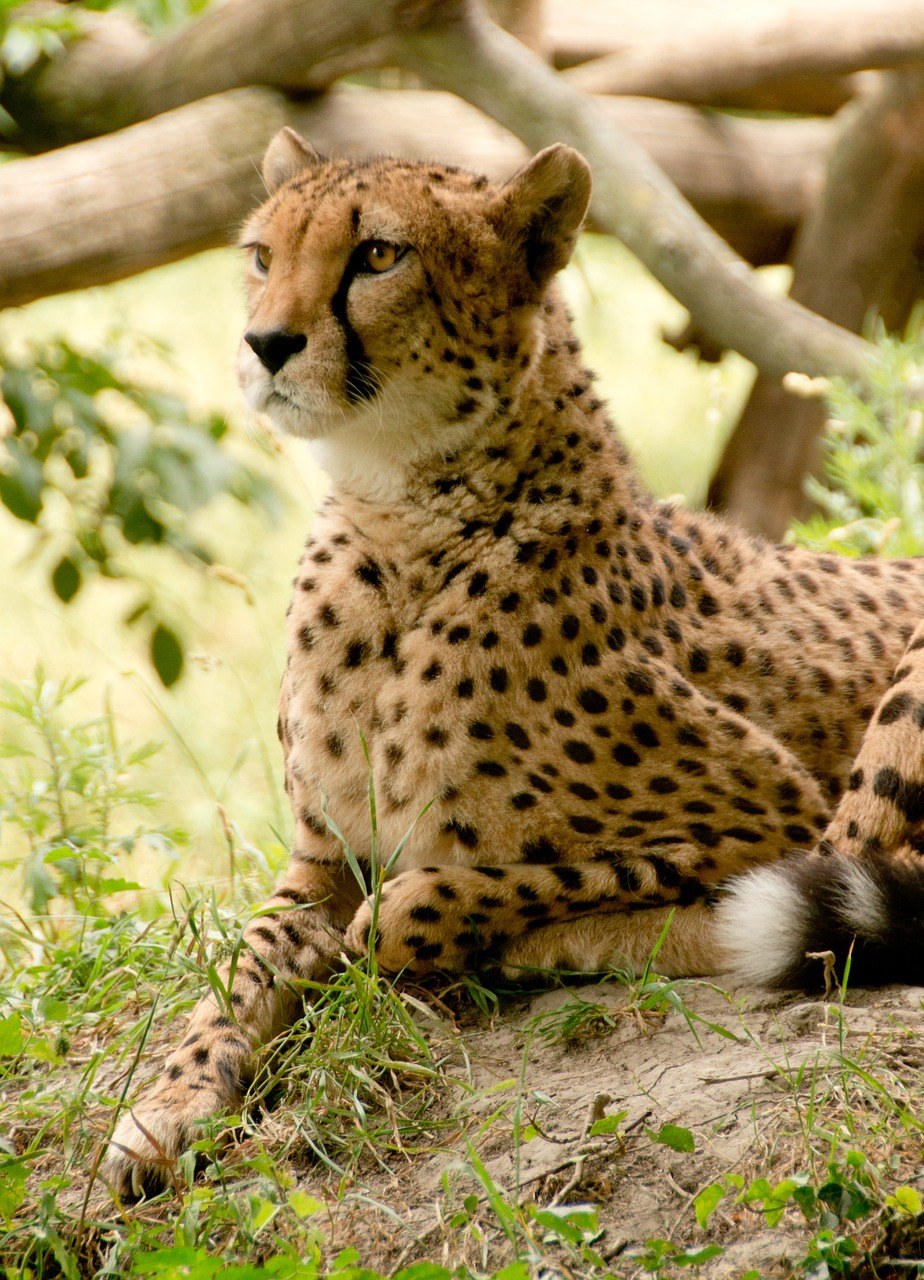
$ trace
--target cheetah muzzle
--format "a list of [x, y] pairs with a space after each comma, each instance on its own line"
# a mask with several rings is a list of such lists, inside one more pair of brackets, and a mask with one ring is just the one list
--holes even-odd
[[655, 501], [643, 490], [586, 369], [553, 279], [570, 255], [590, 198], [588, 165], [567, 146], [549, 147], [501, 187], [450, 167], [385, 159], [362, 162], [322, 160], [290, 129], [273, 140], [263, 166], [269, 198], [244, 227], [250, 321], [239, 352], [240, 381], [250, 406], [308, 442], [333, 482], [302, 556], [290, 612], [279, 727], [296, 830], [290, 866], [266, 908], [247, 928], [226, 1011], [206, 994], [158, 1081], [119, 1122], [104, 1173], [117, 1190], [137, 1193], [160, 1177], [209, 1114], [238, 1104], [262, 1047], [296, 1016], [301, 1003], [291, 983], [329, 975], [343, 950], [364, 951], [371, 914], [321, 813], [322, 798], [354, 851], [369, 848], [366, 742], [378, 793], [380, 841], [386, 852], [409, 836], [381, 901], [375, 945], [383, 969], [457, 970], [489, 960], [513, 975], [556, 967], [589, 972], [643, 962], [671, 911], [674, 917], [658, 964], [673, 976], [736, 970], [755, 983], [797, 984], [815, 978], [806, 951], [853, 949], [853, 981], [924, 980], [921, 951], [924, 680], [924, 574], [916, 561], [843, 560], [759, 542], [714, 518]]

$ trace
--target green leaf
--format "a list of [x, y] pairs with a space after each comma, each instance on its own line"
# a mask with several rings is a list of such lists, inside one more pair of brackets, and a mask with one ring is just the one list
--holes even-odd
[[52, 574], [52, 586], [57, 596], [65, 603], [69, 603], [78, 592], [82, 583], [82, 577], [79, 567], [70, 557], [64, 556], [57, 564]]
[[598, 1217], [595, 1207], [588, 1205], [572, 1205], [550, 1206], [544, 1209], [530, 1208], [530, 1216], [536, 1224], [546, 1229], [547, 1233], [545, 1239], [548, 1244], [554, 1238], [575, 1246], [599, 1234]]
[[19, 1013], [13, 1012], [0, 1020], [0, 1057], [16, 1057], [22, 1052], [24, 1041], [21, 1019]]
[[695, 1142], [691, 1131], [683, 1127], [670, 1124], [664, 1124], [656, 1135], [653, 1130], [647, 1130], [652, 1141], [666, 1146], [678, 1152], [691, 1153], [695, 1152]]
[[751, 1182], [746, 1191], [740, 1198], [743, 1203], [752, 1203], [764, 1200], [772, 1196], [772, 1189], [767, 1179], [763, 1177], [760, 1177]]
[[724, 1186], [720, 1183], [713, 1183], [706, 1187], [695, 1197], [694, 1204], [695, 1215], [698, 1224], [701, 1228], [705, 1229], [711, 1216], [726, 1193]]
[[358, 1264], [360, 1256], [358, 1250], [352, 1246], [348, 1246], [339, 1252], [333, 1261], [333, 1266], [341, 1268]]
[[7, 451], [15, 457], [15, 463], [9, 471], [0, 469], [0, 500], [15, 517], [35, 525], [42, 510], [44, 483], [44, 474], [40, 463], [23, 449], [16, 439], [6, 441]]
[[450, 1280], [451, 1272], [445, 1267], [426, 1261], [422, 1261], [410, 1265], [395, 1273], [393, 1280]]
[[111, 894], [129, 891], [136, 891], [142, 888], [141, 883], [121, 878], [103, 878], [93, 885], [95, 897], [101, 897]]
[[911, 1186], [904, 1185], [896, 1188], [894, 1194], [888, 1197], [887, 1202], [905, 1213], [916, 1216], [922, 1213], [922, 1198], [919, 1192]]
[[0, 1164], [0, 1213], [7, 1223], [11, 1222], [13, 1216], [25, 1198], [27, 1171], [26, 1165], [22, 1161], [14, 1160]]
[[257, 1234], [277, 1213], [280, 1206], [265, 1198], [257, 1196], [251, 1196], [251, 1229]]
[[23, 883], [29, 905], [34, 914], [41, 915], [45, 912], [48, 902], [59, 894], [59, 885], [40, 854], [27, 859], [23, 869]]
[[507, 1265], [495, 1273], [493, 1280], [530, 1280], [531, 1273], [528, 1264], [523, 1261], [517, 1261]]
[[620, 1126], [629, 1112], [623, 1111], [605, 1116], [593, 1123], [588, 1132], [589, 1137], [603, 1136], [618, 1133]]
[[43, 997], [40, 1002], [39, 1008], [44, 1021], [57, 1022], [66, 1020], [70, 1011], [70, 1006], [67, 1001], [51, 997]]
[[813, 1188], [807, 1185], [798, 1187], [793, 1191], [792, 1199], [799, 1208], [806, 1220], [810, 1221], [814, 1215], [816, 1210], [816, 1196]]
[[33, 1060], [50, 1064], [59, 1064], [62, 1060], [61, 1055], [51, 1042], [33, 1035], [29, 1040], [25, 1050], [27, 1057]]
[[205, 1258], [205, 1253], [191, 1246], [178, 1246], [137, 1256], [133, 1263], [132, 1270], [133, 1274], [150, 1274], [169, 1273], [170, 1268], [184, 1268], [191, 1267]]
[[724, 1256], [724, 1249], [716, 1244], [708, 1244], [704, 1247], [687, 1249], [680, 1253], [675, 1254], [671, 1260], [678, 1266], [700, 1266], [704, 1263], [718, 1257]]
[[165, 686], [170, 687], [176, 683], [183, 671], [184, 661], [183, 649], [177, 636], [172, 630], [162, 624], [158, 624], [153, 631], [151, 641], [151, 658], [158, 675]]
[[315, 1198], [297, 1189], [290, 1192], [288, 1198], [289, 1205], [295, 1214], [301, 1219], [312, 1216], [324, 1208], [323, 1203]]
[[148, 513], [140, 501], [135, 501], [130, 508], [124, 515], [122, 522], [122, 531], [127, 541], [135, 545], [147, 542], [157, 544], [163, 541], [165, 530], [163, 524]]

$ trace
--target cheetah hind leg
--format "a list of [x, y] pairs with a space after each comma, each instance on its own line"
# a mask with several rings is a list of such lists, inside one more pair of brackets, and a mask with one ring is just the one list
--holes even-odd
[[671, 978], [720, 974], [729, 964], [717, 945], [714, 909], [707, 901], [688, 905], [599, 914], [541, 926], [505, 947], [499, 956], [503, 974], [520, 982], [548, 970], [589, 974], [628, 969], [641, 974], [661, 940], [653, 966], [658, 973]]
[[924, 664], [924, 623], [913, 635], [892, 680], [869, 723], [849, 777], [848, 785], [818, 849], [809, 855], [796, 855], [736, 879], [719, 909], [719, 937], [741, 976], [760, 984], [790, 987], [816, 986], [824, 973], [818, 961], [806, 953], [833, 952], [840, 974], [849, 954], [852, 985], [878, 985], [890, 982], [924, 984]]
[[[701, 851], [690, 846], [670, 846], [659, 852], [621, 855], [607, 852], [590, 861], [536, 865], [523, 863], [474, 867], [448, 866], [408, 870], [385, 884], [378, 912], [375, 951], [380, 967], [390, 972], [465, 971], [480, 963], [496, 961], [509, 945], [561, 920], [566, 930], [599, 915], [654, 916], [659, 907], [701, 900], [708, 890], [691, 869]], [[373, 909], [368, 901], [359, 908], [346, 933], [346, 945], [362, 953], [368, 949]], [[648, 950], [659, 934], [630, 923], [625, 936], [651, 936]]]

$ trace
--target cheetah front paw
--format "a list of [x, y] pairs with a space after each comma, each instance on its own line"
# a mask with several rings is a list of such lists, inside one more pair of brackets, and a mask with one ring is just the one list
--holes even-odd
[[154, 1194], [176, 1179], [176, 1161], [197, 1137], [199, 1123], [227, 1107], [231, 1100], [220, 1096], [212, 1089], [178, 1088], [176, 1083], [164, 1080], [123, 1114], [114, 1131], [100, 1173], [113, 1191], [121, 1197], [135, 1199]]

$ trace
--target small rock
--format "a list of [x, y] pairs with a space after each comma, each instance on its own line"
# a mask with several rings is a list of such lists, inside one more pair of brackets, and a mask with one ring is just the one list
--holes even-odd
[[792, 1033], [799, 1035], [813, 1034], [823, 1024], [836, 1025], [828, 1004], [820, 1001], [797, 1003], [779, 1011], [778, 1020], [782, 1027]]

